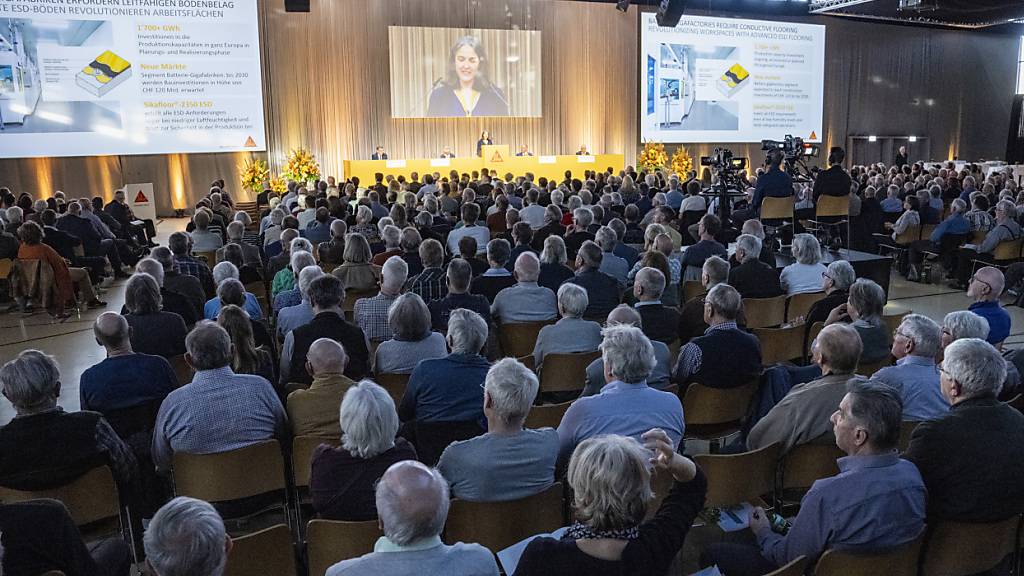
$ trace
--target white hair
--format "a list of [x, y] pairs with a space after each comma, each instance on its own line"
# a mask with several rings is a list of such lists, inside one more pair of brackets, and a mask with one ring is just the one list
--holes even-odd
[[452, 311], [449, 318], [447, 337], [452, 354], [478, 354], [483, 347], [487, 340], [488, 334], [487, 324], [480, 315], [468, 309], [459, 308]]
[[650, 267], [643, 267], [636, 275], [635, 282], [641, 286], [646, 294], [652, 294], [660, 298], [665, 290], [666, 283], [666, 279], [663, 273], [656, 268]]
[[223, 261], [214, 266], [212, 272], [214, 283], [218, 285], [225, 280], [230, 278], [239, 279], [239, 272], [236, 266], [230, 262], [226, 261]]
[[942, 324], [944, 330], [948, 331], [953, 341], [965, 338], [972, 338], [987, 339], [990, 329], [990, 327], [987, 319], [968, 310], [961, 310], [948, 313], [944, 318]]
[[18, 409], [34, 409], [56, 401], [55, 397], [60, 377], [59, 367], [54, 357], [37, 350], [32, 349], [22, 351], [16, 358], [4, 364], [0, 371], [0, 384], [4, 395]]
[[188, 497], [177, 497], [160, 508], [152, 518], [144, 535], [144, 547], [148, 562], [159, 576], [190, 576], [197, 573], [206, 576], [219, 576], [223, 573], [226, 562], [226, 530], [222, 519], [213, 506], [206, 502]]
[[656, 361], [652, 344], [639, 328], [623, 325], [607, 326], [602, 331], [603, 340], [600, 347], [604, 364], [615, 377], [626, 383], [636, 383], [646, 380], [655, 366]]
[[370, 459], [394, 447], [394, 440], [399, 428], [399, 420], [393, 400], [386, 390], [370, 380], [363, 380], [347, 390], [341, 403], [339, 420], [342, 431], [342, 447], [359, 458]]
[[634, 526], [642, 522], [649, 503], [653, 498], [648, 467], [649, 454], [635, 439], [617, 435], [602, 435], [586, 439], [576, 447], [569, 464], [567, 478], [574, 494], [573, 506], [576, 516], [580, 521], [597, 530], [612, 530]]
[[405, 260], [397, 256], [392, 256], [386, 260], [382, 268], [382, 285], [392, 290], [399, 290], [406, 282], [408, 275], [408, 265]]
[[589, 305], [589, 301], [587, 291], [582, 287], [573, 283], [565, 283], [560, 286], [557, 293], [557, 302], [565, 317], [574, 318], [581, 318]]
[[914, 355], [934, 359], [941, 347], [941, 329], [939, 325], [929, 318], [920, 314], [910, 314], [902, 320], [899, 329], [904, 336], [914, 342]]
[[304, 299], [308, 299], [308, 293], [310, 284], [316, 279], [325, 274], [319, 266], [305, 266], [299, 273], [297, 284], [302, 298]]
[[813, 235], [804, 233], [794, 235], [792, 246], [792, 253], [797, 262], [804, 264], [818, 264], [821, 260], [821, 247], [819, 241]]
[[738, 248], [742, 249], [744, 253], [743, 262], [753, 259], [754, 260], [758, 260], [762, 246], [762, 240], [751, 234], [742, 234], [737, 239], [737, 244]]
[[976, 338], [963, 338], [952, 343], [945, 349], [942, 367], [949, 377], [960, 384], [966, 397], [985, 396], [998, 396], [1006, 376], [1006, 363], [998, 350], [986, 341]]
[[504, 358], [490, 367], [485, 380], [485, 390], [491, 400], [494, 412], [507, 424], [519, 424], [526, 418], [539, 390], [539, 384], [537, 376], [520, 362], [513, 358]]
[[312, 253], [313, 249], [312, 243], [306, 238], [296, 237], [291, 242], [289, 246], [289, 251], [293, 253], [299, 251], [303, 251], [307, 252]]
[[[448, 483], [439, 471], [414, 460], [404, 460], [390, 466], [376, 486], [375, 501], [379, 517], [386, 537], [395, 544], [402, 546], [441, 534], [447, 517], [450, 504]], [[430, 486], [426, 488], [417, 487], [416, 492], [420, 499], [415, 507], [406, 505], [402, 497], [404, 492], [413, 492], [410, 488], [397, 486], [398, 481], [390, 477], [404, 467], [414, 467], [431, 476]], [[434, 502], [423, 502], [427, 497]], [[427, 504], [433, 504], [428, 509]]]

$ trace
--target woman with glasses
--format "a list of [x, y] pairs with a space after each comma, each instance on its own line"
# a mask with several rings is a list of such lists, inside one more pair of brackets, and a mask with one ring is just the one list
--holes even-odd
[[882, 361], [889, 356], [891, 344], [890, 335], [882, 317], [883, 311], [886, 301], [886, 295], [878, 284], [870, 280], [862, 278], [855, 281], [850, 288], [847, 302], [836, 307], [829, 314], [825, 322], [826, 325], [838, 322], [848, 323], [856, 329], [861, 338], [863, 345], [860, 364], [870, 364]]

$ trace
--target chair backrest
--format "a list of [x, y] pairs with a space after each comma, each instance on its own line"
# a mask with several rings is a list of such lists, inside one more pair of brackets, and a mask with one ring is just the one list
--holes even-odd
[[782, 461], [782, 490], [805, 490], [810, 488], [816, 480], [837, 475], [839, 471], [836, 460], [846, 455], [835, 444], [833, 439], [831, 443], [815, 440], [811, 442], [795, 446], [787, 453]]
[[373, 551], [374, 544], [383, 534], [376, 520], [356, 522], [347, 522], [315, 519], [308, 523], [306, 533], [309, 576], [323, 576], [330, 567], [340, 561], [361, 556]]
[[578, 391], [583, 389], [585, 385], [587, 366], [602, 355], [599, 351], [563, 354], [555, 353], [544, 355], [539, 377], [540, 383], [539, 389], [540, 393], [551, 392]]
[[456, 421], [428, 422], [416, 421], [414, 427], [415, 441], [414, 443], [419, 461], [430, 466], [434, 466], [447, 446], [456, 441], [465, 440], [484, 434], [486, 431], [481, 428], [479, 423], [475, 421]]
[[503, 355], [507, 357], [520, 357], [532, 353], [541, 328], [555, 322], [551, 321], [520, 323], [508, 323], [499, 325], [498, 336]]
[[1008, 555], [1018, 548], [1020, 516], [1016, 515], [1005, 520], [987, 523], [940, 522], [930, 527], [925, 542], [920, 575], [925, 576], [963, 576], [985, 572], [994, 568]]
[[905, 452], [909, 446], [911, 437], [914, 431], [921, 422], [917, 421], [901, 421], [900, 436], [898, 446], [900, 453]]
[[807, 556], [799, 556], [791, 562], [780, 568], [765, 575], [766, 576], [804, 576], [808, 561]]
[[920, 225], [913, 225], [907, 227], [903, 232], [898, 234], [894, 240], [895, 243], [906, 245], [918, 240], [922, 238], [922, 231]]
[[205, 262], [211, 269], [217, 264], [216, 251], [208, 251], [204, 252], [195, 252], [193, 253], [196, 258]]
[[760, 213], [761, 220], [791, 220], [794, 216], [795, 196], [779, 197], [774, 197], [766, 196], [762, 202]]
[[924, 538], [924, 530], [922, 534], [910, 542], [887, 551], [875, 553], [861, 553], [837, 550], [827, 550], [818, 561], [814, 571], [815, 576], [877, 576], [881, 574], [888, 576], [917, 576], [919, 558]]
[[826, 296], [825, 292], [812, 292], [810, 293], [800, 293], [790, 296], [787, 301], [786, 322], [790, 322], [799, 317], [806, 316], [814, 304]]
[[805, 355], [809, 360], [811, 357], [811, 346], [824, 327], [824, 321], [819, 321], [812, 324], [807, 334], [807, 338], [805, 344]]
[[883, 315], [882, 318], [890, 335], [896, 331], [905, 317], [912, 313], [912, 310], [889, 315]]
[[824, 217], [849, 216], [849, 196], [835, 196], [821, 195], [817, 200], [815, 211], [816, 218]]
[[1004, 241], [997, 244], [993, 251], [993, 259], [997, 261], [1005, 261], [1016, 260], [1021, 257], [1022, 242], [1021, 238], [1016, 240]]
[[193, 497], [210, 502], [221, 502], [241, 499], [277, 491], [285, 492], [285, 467], [280, 445], [276, 440], [267, 440], [243, 448], [216, 454], [197, 454], [175, 453], [173, 459], [173, 476], [176, 495]]
[[780, 447], [778, 442], [754, 451], [732, 455], [712, 454], [696, 455], [693, 459], [703, 469], [708, 481], [708, 489], [705, 507], [723, 507], [735, 505], [745, 502], [756, 503], [762, 495], [773, 493], [774, 487], [775, 473]]
[[782, 295], [771, 298], [742, 298], [742, 305], [743, 313], [746, 320], [746, 328], [752, 328], [775, 327], [785, 323], [786, 295]]
[[892, 357], [890, 356], [879, 361], [868, 363], [859, 363], [855, 373], [861, 376], [869, 377], [882, 368], [892, 365]]
[[680, 303], [681, 305], [696, 297], [703, 295], [706, 291], [700, 280], [687, 280], [682, 283], [682, 299]]
[[269, 316], [272, 308], [272, 304], [269, 299], [266, 284], [261, 280], [257, 280], [244, 285], [245, 290], [253, 295], [261, 306], [265, 314]]
[[243, 536], [232, 539], [232, 550], [228, 557], [224, 573], [225, 576], [261, 576], [267, 574], [283, 576], [296, 576], [295, 557], [289, 527], [281, 523], [268, 528]]
[[492, 551], [499, 551], [535, 534], [550, 532], [564, 525], [562, 500], [563, 496], [563, 484], [555, 483], [544, 491], [524, 499], [502, 502], [470, 502], [457, 499], [452, 501], [445, 529], [445, 541], [452, 545], [456, 542], [478, 543]]
[[10, 276], [13, 269], [14, 260], [7, 258], [3, 258], [5, 259], [0, 259], [0, 280], [6, 279]]
[[400, 404], [403, 397], [410, 378], [410, 374], [389, 373], [378, 373], [373, 380], [386, 390], [395, 402], [396, 407]]
[[168, 362], [170, 363], [175, 373], [179, 387], [190, 383], [194, 375], [194, 370], [187, 362], [183, 354], [180, 354], [175, 356], [168, 358]]
[[922, 224], [920, 227], [920, 235], [918, 239], [929, 239], [934, 231], [938, 226], [935, 224]]
[[557, 428], [561, 421], [565, 413], [572, 402], [563, 402], [565, 403], [532, 406], [524, 424], [524, 428], [537, 429], [546, 427]]
[[375, 291], [346, 291], [346, 296], [344, 301], [342, 302], [341, 307], [346, 319], [351, 322], [354, 321], [354, 306], [356, 301], [360, 299], [369, 298], [376, 296], [379, 293]]
[[727, 389], [712, 388], [696, 382], [689, 385], [683, 394], [682, 400], [687, 426], [696, 425], [712, 425], [736, 422], [742, 420], [746, 417], [750, 403], [759, 386], [756, 380], [738, 387]]
[[796, 325], [783, 328], [755, 328], [751, 331], [759, 341], [761, 350], [762, 364], [766, 366], [780, 362], [804, 358], [804, 325]]
[[329, 444], [336, 447], [340, 445], [340, 438], [300, 435], [294, 437], [292, 441], [292, 467], [296, 489], [309, 486], [311, 474], [311, 459], [314, 452], [321, 444]]
[[48, 490], [30, 491], [21, 491], [0, 487], [0, 505], [46, 498], [61, 501], [68, 510], [72, 519], [77, 526], [81, 526], [118, 517], [120, 513], [120, 503], [117, 487], [110, 469], [106, 466], [100, 466], [90, 470], [69, 484]]

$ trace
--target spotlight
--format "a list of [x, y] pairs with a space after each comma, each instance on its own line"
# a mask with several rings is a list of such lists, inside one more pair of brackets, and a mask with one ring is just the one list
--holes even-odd
[[628, 10], [630, 4], [630, 0], [617, 0], [616, 9], [624, 13]]

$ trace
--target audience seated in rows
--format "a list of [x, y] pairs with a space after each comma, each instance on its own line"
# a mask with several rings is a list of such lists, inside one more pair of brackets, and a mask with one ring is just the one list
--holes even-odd
[[588, 292], [577, 284], [565, 283], [558, 289], [557, 300], [560, 319], [554, 324], [541, 328], [533, 350], [534, 366], [539, 372], [546, 355], [553, 354], [584, 353], [597, 351], [601, 341], [601, 327], [599, 323], [582, 319], [588, 307]]

